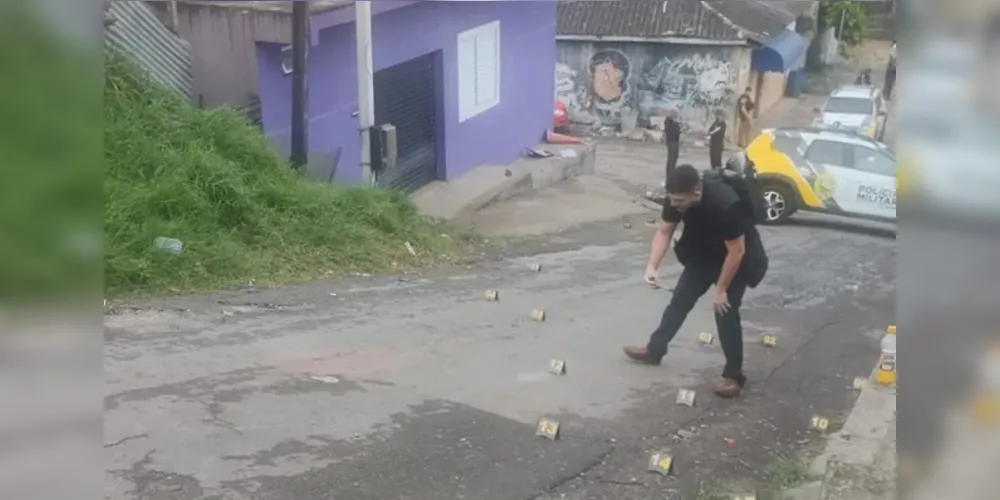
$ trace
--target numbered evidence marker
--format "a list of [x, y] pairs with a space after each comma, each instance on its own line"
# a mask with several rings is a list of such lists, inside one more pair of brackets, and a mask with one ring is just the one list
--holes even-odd
[[651, 472], [655, 472], [665, 476], [672, 474], [673, 458], [669, 451], [665, 450], [653, 454], [650, 458], [647, 467], [647, 471]]
[[531, 269], [535, 272], [541, 272], [542, 268], [541, 264], [537, 263], [531, 265]]
[[532, 309], [530, 316], [533, 321], [544, 322], [546, 318], [546, 314], [545, 310], [541, 309]]
[[816, 415], [811, 418], [810, 424], [810, 428], [817, 431], [822, 432], [826, 432], [829, 426], [829, 421], [827, 418], [817, 415]]
[[558, 440], [560, 436], [560, 426], [559, 422], [544, 417], [539, 420], [536, 429], [536, 436], [544, 437], [551, 440]]
[[566, 365], [563, 360], [555, 359], [551, 359], [549, 367], [549, 372], [556, 375], [566, 375]]
[[714, 341], [714, 334], [707, 332], [699, 332], [698, 337], [699, 341], [705, 344], [712, 344]]
[[764, 334], [761, 338], [761, 342], [764, 346], [771, 347], [776, 346], [777, 340], [775, 336], [771, 334]]
[[855, 377], [853, 381], [853, 390], [860, 390], [864, 388], [867, 383], [868, 379], [864, 377]]
[[680, 389], [677, 396], [676, 403], [682, 405], [693, 407], [695, 403], [695, 391], [687, 389]]
[[498, 301], [499, 297], [498, 291], [494, 290], [486, 290], [484, 294], [486, 300], [491, 301]]

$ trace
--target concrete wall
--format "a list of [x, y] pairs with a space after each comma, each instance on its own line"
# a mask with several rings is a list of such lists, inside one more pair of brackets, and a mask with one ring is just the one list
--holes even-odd
[[[444, 138], [439, 159], [445, 179], [458, 176], [478, 165], [509, 163], [518, 157], [523, 148], [537, 146], [553, 118], [553, 69], [555, 61], [556, 2], [417, 2], [411, 5], [378, 14], [373, 18], [373, 58], [376, 71], [432, 52], [441, 51], [443, 116], [437, 118]], [[357, 109], [357, 92], [354, 23], [349, 22], [321, 30], [309, 53], [309, 155], [328, 156], [343, 147], [335, 178], [337, 182], [354, 183], [361, 179], [358, 121], [354, 114]], [[461, 32], [496, 20], [500, 20], [500, 104], [480, 114], [459, 123], [458, 98], [457, 35]], [[279, 151], [288, 153], [291, 121], [291, 78], [281, 70], [281, 43], [257, 43], [258, 81], [264, 130]]]
[[758, 74], [758, 86], [755, 90], [757, 104], [754, 115], [759, 116], [769, 110], [775, 105], [783, 99], [787, 85], [788, 72], [764, 72]]
[[669, 106], [677, 109], [683, 125], [688, 132], [706, 132], [717, 110], [725, 110], [728, 116], [735, 116], [735, 100], [750, 79], [750, 49], [744, 46], [684, 45], [633, 42], [613, 43], [574, 41], [559, 41], [556, 74], [557, 97], [566, 105], [571, 121], [579, 124], [620, 125], [622, 117], [637, 114], [640, 121], [664, 112]]
[[[290, 36], [290, 16], [281, 13], [244, 10], [228, 6], [200, 5], [196, 3], [178, 2], [176, 32], [191, 44], [193, 60], [193, 101], [207, 107], [229, 104], [237, 106], [244, 105], [257, 93], [255, 40], [271, 40]], [[169, 26], [173, 21], [168, 2], [146, 2], [155, 9], [159, 18]]]

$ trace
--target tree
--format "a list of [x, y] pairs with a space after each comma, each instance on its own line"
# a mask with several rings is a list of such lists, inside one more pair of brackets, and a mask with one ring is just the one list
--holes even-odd
[[870, 19], [862, 2], [854, 1], [843, 1], [839, 2], [824, 2], [820, 3], [819, 20], [822, 31], [829, 27], [833, 27], [836, 31], [837, 38], [848, 45], [857, 45], [866, 39], [870, 29]]

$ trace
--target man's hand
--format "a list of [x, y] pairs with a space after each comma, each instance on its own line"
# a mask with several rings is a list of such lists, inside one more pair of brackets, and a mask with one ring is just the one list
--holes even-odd
[[644, 275], [644, 279], [647, 284], [651, 286], [656, 288], [660, 288], [658, 281], [658, 271], [655, 267], [651, 266], [647, 266]]
[[726, 291], [717, 289], [714, 296], [713, 301], [713, 307], [716, 313], [716, 314], [723, 315], [728, 312], [730, 307]]

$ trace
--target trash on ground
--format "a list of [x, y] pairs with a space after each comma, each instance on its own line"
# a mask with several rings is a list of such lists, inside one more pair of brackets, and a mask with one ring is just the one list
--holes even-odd
[[696, 433], [692, 431], [684, 429], [679, 429], [675, 434], [679, 437], [683, 439], [688, 439], [692, 438], [696, 436]]
[[546, 150], [531, 148], [525, 148], [522, 152], [523, 155], [529, 158], [546, 158], [554, 156], [552, 153]]
[[408, 242], [404, 242], [404, 245], [406, 249], [412, 256], [416, 256], [417, 254], [411, 243], [407, 241]]
[[183, 241], [174, 238], [162, 237], [156, 237], [154, 240], [154, 247], [158, 250], [169, 254], [176, 255], [181, 253], [183, 249]]

